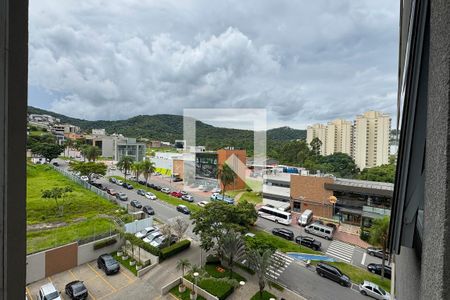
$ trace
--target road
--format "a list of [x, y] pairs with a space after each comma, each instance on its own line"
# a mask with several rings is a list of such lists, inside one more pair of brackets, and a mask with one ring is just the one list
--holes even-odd
[[[364, 299], [360, 294], [351, 289], [342, 287], [335, 283], [321, 277], [292, 260], [287, 267], [279, 275], [277, 281], [308, 299]], [[187, 232], [188, 236], [197, 241], [199, 239], [192, 231], [193, 226], [188, 216], [180, 213], [175, 210], [174, 206], [160, 200], [151, 200], [137, 194], [135, 189], [129, 190], [110, 182], [106, 177], [111, 175], [124, 176], [119, 171], [113, 171], [96, 181], [119, 192], [123, 192], [128, 195], [128, 204], [130, 200], [138, 200], [144, 205], [149, 205], [155, 210], [155, 217], [163, 222], [169, 222], [175, 218], [180, 217], [187, 221], [190, 225]], [[381, 262], [381, 260], [364, 254], [365, 250], [354, 247], [351, 257], [351, 262], [356, 265], [367, 264], [371, 262]], [[165, 187], [181, 189], [183, 185], [176, 183], [171, 183], [160, 176], [152, 176], [149, 181], [160, 186]], [[277, 227], [284, 226], [262, 218], [258, 218], [256, 225], [260, 229], [270, 232], [273, 228]], [[199, 191], [190, 193], [194, 196], [195, 202], [209, 200], [209, 193]], [[327, 252], [333, 242], [315, 236], [322, 244], [323, 252]], [[285, 226], [298, 235], [306, 235], [302, 227], [298, 226]], [[68, 165], [65, 161], [59, 160], [60, 168], [67, 169]]]

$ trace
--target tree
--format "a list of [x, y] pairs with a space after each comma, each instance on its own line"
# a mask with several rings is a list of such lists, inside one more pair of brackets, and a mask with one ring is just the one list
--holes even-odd
[[67, 155], [65, 156], [69, 156], [70, 154], [70, 150], [74, 145], [74, 141], [71, 139], [66, 139], [64, 143], [64, 146], [67, 151]]
[[225, 163], [218, 169], [217, 173], [217, 177], [220, 182], [222, 185], [222, 195], [224, 198], [226, 187], [234, 182], [237, 176], [235, 172]]
[[144, 160], [142, 163], [143, 167], [142, 172], [145, 179], [146, 185], [148, 181], [148, 180], [151, 175], [155, 170], [155, 166], [153, 162], [149, 160]]
[[[386, 252], [389, 233], [389, 226], [390, 220], [388, 216], [383, 216], [385, 217], [373, 220], [371, 229], [370, 230], [370, 237], [369, 242], [373, 245], [377, 246], [381, 246], [383, 250], [382, 264], [384, 267], [385, 263], [385, 252]], [[382, 272], [381, 277], [384, 278], [384, 268], [382, 268]]]
[[128, 156], [123, 156], [117, 164], [117, 166], [124, 174], [125, 182], [126, 180], [126, 178], [127, 174], [130, 170], [134, 160], [132, 157]]
[[224, 255], [228, 267], [230, 271], [230, 278], [234, 277], [233, 276], [233, 267], [236, 262], [242, 260], [246, 255], [245, 244], [240, 234], [232, 230], [222, 238], [221, 251]]
[[69, 186], [68, 186], [61, 188], [62, 187], [57, 187], [50, 189], [43, 190], [41, 194], [41, 197], [45, 199], [52, 199], [55, 201], [56, 205], [56, 210], [57, 210], [61, 207], [59, 204], [58, 199], [64, 198], [67, 194], [68, 193], [72, 192], [74, 190]]
[[235, 207], [235, 213], [239, 222], [238, 224], [242, 226], [243, 227], [247, 228], [251, 225], [252, 225], [257, 221], [258, 215], [258, 214], [255, 208], [255, 204], [251, 203], [246, 200], [243, 200], [238, 202], [238, 203]]
[[95, 162], [98, 157], [101, 156], [102, 152], [100, 148], [96, 146], [92, 146], [90, 145], [85, 148], [84, 147], [85, 151], [84, 155], [88, 160], [90, 163], [91, 161]]
[[186, 232], [189, 225], [184, 219], [180, 218], [175, 218], [174, 222], [171, 225], [173, 231], [177, 238], [177, 241], [181, 240]]
[[270, 286], [272, 283], [271, 279], [268, 274], [271, 266], [276, 269], [280, 267], [281, 263], [278, 259], [277, 261], [275, 254], [274, 256], [274, 251], [267, 249], [262, 253], [256, 249], [250, 249], [247, 254], [247, 259], [249, 267], [254, 270], [257, 277], [258, 278], [259, 292], [260, 299], [264, 299], [262, 297], [265, 286], [268, 285]]
[[103, 163], [88, 162], [84, 162], [72, 161], [69, 165], [71, 170], [80, 173], [80, 175], [84, 176], [88, 176], [90, 182], [91, 180], [92, 182], [92, 175], [94, 174], [105, 175], [107, 170], [107, 166]]
[[64, 150], [64, 146], [56, 144], [48, 143], [36, 143], [31, 147], [31, 151], [35, 154], [41, 155], [43, 157], [49, 162], [53, 159], [57, 158]]
[[310, 142], [311, 150], [314, 154], [315, 155], [320, 155], [320, 151], [322, 146], [322, 141], [318, 138], [316, 137]]
[[366, 168], [358, 175], [358, 179], [374, 181], [394, 183], [395, 179], [396, 168], [395, 164], [391, 163], [393, 164], [386, 164], [379, 166], [370, 168]]
[[320, 165], [320, 169], [326, 173], [330, 173], [338, 177], [349, 178], [353, 178], [359, 171], [354, 161], [348, 154], [342, 153], [334, 153], [327, 156], [320, 156], [318, 161]]
[[164, 224], [160, 229], [160, 231], [163, 237], [167, 237], [166, 238], [164, 245], [165, 244], [163, 247], [169, 246], [171, 241], [173, 232], [173, 228], [172, 228], [171, 224]]
[[143, 170], [143, 162], [133, 162], [132, 167], [131, 165], [131, 169], [134, 173], [135, 178], [136, 176], [136, 180], [139, 180], [139, 178]]
[[[191, 267], [191, 264], [189, 260], [188, 259], [184, 259], [182, 258], [177, 261], [176, 269], [179, 271], [181, 270], [182, 274], [182, 278], [184, 278], [185, 272], [185, 270]], [[183, 293], [184, 292], [184, 288], [183, 281], [180, 285], [180, 291], [181, 289]]]

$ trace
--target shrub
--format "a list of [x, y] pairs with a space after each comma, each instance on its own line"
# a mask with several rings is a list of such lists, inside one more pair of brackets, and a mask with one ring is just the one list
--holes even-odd
[[129, 241], [133, 244], [156, 256], [160, 256], [161, 255], [161, 251], [157, 248], [152, 246], [149, 244], [138, 238], [133, 234], [129, 233], [125, 233], [124, 238]]
[[160, 251], [160, 255], [159, 255], [161, 260], [165, 259], [174, 255], [190, 247], [191, 242], [188, 240], [182, 240], [168, 247], [164, 248]]
[[221, 262], [220, 263], [220, 258], [218, 256], [211, 254], [209, 254], [206, 258], [206, 264], [220, 264]]
[[94, 243], [93, 247], [95, 251], [96, 250], [115, 244], [117, 241], [117, 240], [114, 236], [113, 238], [106, 239], [95, 243]]
[[369, 242], [370, 236], [369, 232], [362, 230], [361, 229], [360, 235], [360, 239], [367, 242], [368, 240]]
[[199, 285], [201, 288], [216, 296], [221, 300], [225, 299], [234, 292], [234, 287], [224, 281], [213, 278], [206, 278], [201, 280], [200, 279]]

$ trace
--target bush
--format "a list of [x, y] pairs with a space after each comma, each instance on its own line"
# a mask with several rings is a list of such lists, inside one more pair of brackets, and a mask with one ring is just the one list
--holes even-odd
[[161, 260], [165, 259], [174, 255], [190, 247], [191, 243], [189, 240], [182, 240], [168, 247], [162, 249], [159, 256]]
[[227, 283], [223, 281], [215, 279], [216, 278], [206, 278], [201, 280], [200, 279], [199, 285], [201, 288], [205, 290], [219, 298], [219, 300], [223, 300], [233, 293], [234, 289], [234, 287]]
[[360, 235], [360, 239], [367, 242], [368, 240], [369, 242], [370, 236], [369, 232], [362, 230], [361, 229]]
[[133, 244], [156, 256], [160, 256], [161, 254], [161, 250], [157, 249], [159, 248], [154, 247], [149, 244], [138, 238], [133, 234], [129, 233], [125, 233], [125, 236], [124, 234], [125, 239], [129, 241]]
[[113, 238], [106, 239], [95, 243], [94, 243], [93, 247], [95, 251], [96, 250], [115, 244], [117, 241], [117, 240], [114, 236]]
[[220, 263], [220, 259], [219, 257], [215, 255], [209, 254], [206, 258], [206, 264], [220, 264], [221, 262]]

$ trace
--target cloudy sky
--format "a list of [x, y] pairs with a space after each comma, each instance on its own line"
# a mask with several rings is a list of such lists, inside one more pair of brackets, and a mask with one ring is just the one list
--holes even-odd
[[[244, 0], [177, 0], [76, 1], [30, 0], [29, 74], [29, 104], [71, 116], [88, 119], [122, 119], [141, 114], [182, 114], [185, 108], [250, 108], [267, 109], [268, 127], [289, 126], [302, 129], [309, 124], [339, 118], [353, 119], [354, 115], [372, 109], [395, 114], [399, 3], [391, 0], [322, 0]], [[247, 125], [249, 116], [241, 117]]]

